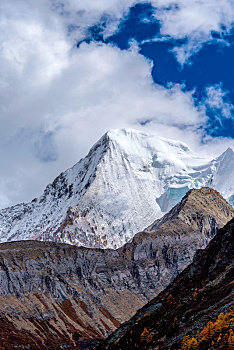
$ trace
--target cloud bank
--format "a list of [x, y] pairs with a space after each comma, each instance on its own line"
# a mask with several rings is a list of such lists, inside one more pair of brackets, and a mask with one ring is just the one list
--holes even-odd
[[[63, 170], [72, 165], [88, 152], [90, 146], [110, 128], [132, 127], [156, 133], [162, 136], [183, 140], [193, 148], [202, 150], [212, 156], [216, 151], [214, 146], [201, 146], [206, 118], [206, 106], [222, 109], [223, 113], [228, 113], [229, 106], [222, 102], [223, 93], [221, 86], [208, 87], [206, 101], [201, 105], [196, 104], [192, 91], [186, 91], [183, 85], [171, 84], [166, 88], [154, 83], [151, 76], [152, 63], [139, 54], [137, 45], [133, 45], [127, 50], [121, 50], [115, 46], [97, 43], [83, 44], [77, 49], [75, 43], [86, 36], [88, 28], [103, 18], [107, 19], [106, 35], [116, 30], [120, 19], [127, 15], [128, 9], [136, 1], [126, 1], [123, 6], [117, 1], [57, 1], [41, 0], [37, 7], [32, 1], [10, 0], [0, 4], [0, 124], [0, 207], [4, 207], [20, 202], [30, 200], [41, 193], [45, 185]], [[174, 35], [179, 35], [179, 22], [173, 23], [175, 19], [169, 3], [158, 1], [159, 17], [162, 24], [163, 35], [172, 35], [172, 26], [176, 26]], [[215, 143], [219, 146], [219, 153], [229, 145], [231, 141], [222, 139]], [[183, 35], [187, 35], [189, 31], [188, 26], [183, 24]], [[180, 7], [186, 9], [185, 2], [180, 1]], [[208, 145], [213, 144], [213, 139], [207, 139]], [[163, 11], [167, 11], [167, 15], [172, 17], [165, 17]], [[162, 10], [165, 5], [170, 9]], [[190, 32], [197, 31], [195, 26]]]

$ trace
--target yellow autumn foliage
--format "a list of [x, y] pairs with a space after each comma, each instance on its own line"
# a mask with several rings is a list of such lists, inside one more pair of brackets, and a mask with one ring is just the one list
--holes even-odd
[[144, 342], [148, 343], [152, 340], [153, 336], [152, 335], [146, 327], [145, 327], [143, 331], [140, 336], [140, 342]]
[[197, 333], [196, 338], [190, 338], [187, 336], [183, 339], [182, 344], [182, 350], [199, 350], [202, 346], [204, 349], [204, 344], [208, 345], [211, 344], [213, 345], [217, 343], [227, 344], [227, 350], [230, 349], [230, 350], [234, 348], [234, 310], [229, 311], [231, 312], [225, 314], [221, 313], [220, 314], [215, 322], [208, 322], [202, 331]]

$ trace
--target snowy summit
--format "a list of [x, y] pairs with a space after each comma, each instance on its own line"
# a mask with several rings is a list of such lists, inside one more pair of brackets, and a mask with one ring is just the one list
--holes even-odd
[[91, 247], [118, 248], [128, 241], [138, 232], [144, 229], [170, 209], [181, 199], [190, 188], [198, 188], [209, 185], [218, 191], [229, 201], [233, 200], [234, 187], [232, 183], [234, 164], [234, 151], [229, 148], [217, 158], [213, 160], [202, 158], [190, 150], [188, 146], [182, 142], [167, 139], [130, 129], [108, 131], [91, 149], [87, 156], [72, 167], [58, 176], [53, 183], [47, 186], [42, 196], [26, 204], [20, 204], [0, 211], [0, 242], [31, 239], [55, 241]]

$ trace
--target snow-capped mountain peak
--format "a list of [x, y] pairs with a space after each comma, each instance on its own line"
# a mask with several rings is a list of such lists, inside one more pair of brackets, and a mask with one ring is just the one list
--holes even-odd
[[232, 183], [234, 164], [233, 149], [228, 149], [220, 156], [213, 160], [202, 158], [191, 151], [187, 145], [182, 142], [168, 139], [130, 129], [109, 130], [91, 149], [87, 156], [72, 167], [58, 176], [53, 183], [47, 186], [42, 196], [27, 204], [21, 204], [0, 211], [0, 241], [29, 239], [52, 240], [93, 247], [117, 248], [133, 237], [135, 233], [142, 230], [177, 203], [190, 188], [197, 188], [208, 185], [214, 187], [226, 198], [231, 200], [234, 192]]

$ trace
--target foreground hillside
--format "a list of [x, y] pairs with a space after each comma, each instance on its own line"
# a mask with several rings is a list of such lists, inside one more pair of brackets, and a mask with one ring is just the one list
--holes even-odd
[[56, 349], [61, 345], [68, 346], [75, 348], [84, 340], [105, 338], [124, 322], [134, 315], [136, 311], [163, 290], [191, 261], [197, 249], [204, 248], [220, 227], [224, 226], [234, 215], [233, 208], [216, 192], [207, 188], [189, 191], [179, 204], [174, 207], [164, 218], [155, 222], [144, 232], [138, 233], [131, 242], [117, 250], [91, 249], [50, 242], [27, 241], [4, 243], [0, 245], [0, 344], [2, 348], [13, 349], [30, 344], [31, 348]]
[[26, 204], [22, 203], [12, 207], [0, 210], [0, 242], [27, 240], [39, 240], [73, 244], [80, 246], [117, 249], [130, 240], [136, 233], [144, 229], [179, 202], [190, 188], [199, 188], [203, 186], [210, 186], [218, 191], [229, 201], [233, 201], [234, 187], [233, 181], [234, 153], [229, 147], [222, 155], [212, 160], [201, 157], [190, 150], [188, 146], [181, 142], [163, 138], [129, 129], [109, 131], [93, 146], [87, 156], [72, 167], [59, 175], [52, 183], [48, 185], [41, 196]]
[[230, 350], [234, 348], [234, 314], [233, 287], [234, 265], [233, 259], [234, 249], [234, 218], [224, 228], [219, 231], [209, 244], [205, 250], [198, 250], [194, 258], [193, 263], [186, 268], [162, 293], [137, 312], [135, 316], [129, 321], [121, 326], [114, 334], [109, 337], [99, 349], [111, 350], [152, 349], [164, 350], [171, 349], [195, 350], [202, 349], [206, 350], [211, 349], [221, 349]]

